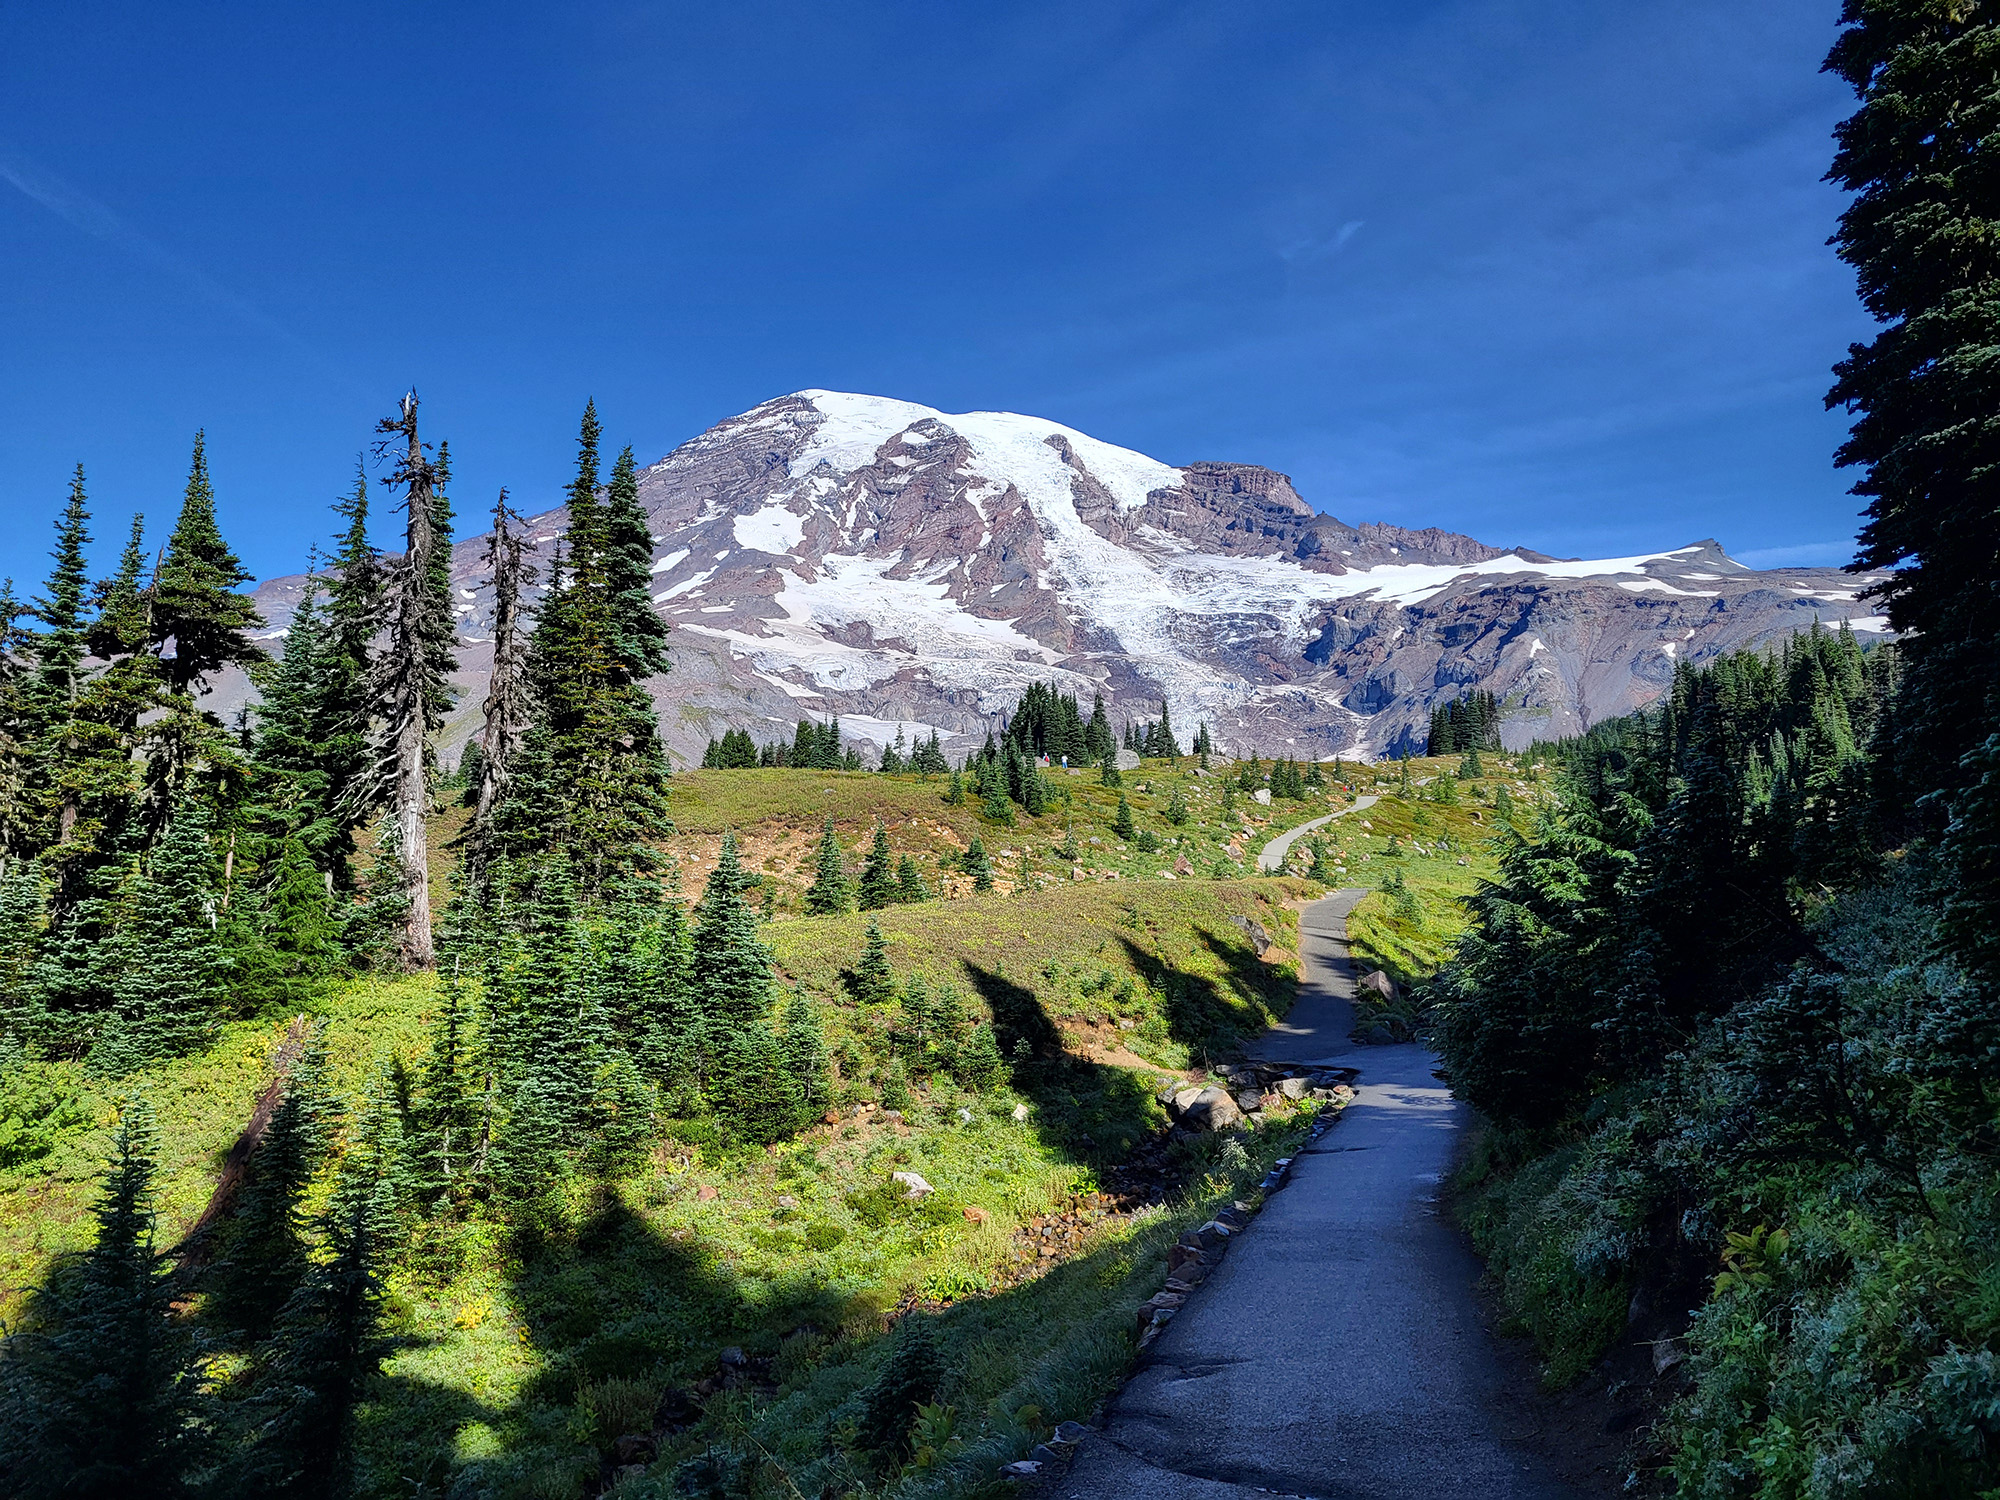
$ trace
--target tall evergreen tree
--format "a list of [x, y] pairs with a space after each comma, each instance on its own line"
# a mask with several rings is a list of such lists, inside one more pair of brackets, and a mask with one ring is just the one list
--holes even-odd
[[93, 1065], [110, 1074], [124, 1073], [146, 1061], [185, 1053], [204, 1040], [217, 1020], [225, 976], [224, 961], [217, 935], [219, 890], [207, 808], [199, 801], [183, 800], [141, 875], [121, 900], [120, 921], [110, 944], [116, 1010], [92, 1052]]
[[626, 676], [634, 682], [668, 672], [670, 665], [667, 649], [669, 626], [653, 606], [651, 595], [653, 540], [640, 500], [634, 452], [628, 445], [615, 461], [606, 491], [603, 518], [603, 544], [605, 559], [605, 586], [610, 599], [615, 652]]
[[[1989, 6], [1908, 0], [1846, 0], [1841, 17], [1844, 27], [1824, 65], [1857, 93], [1861, 107], [1835, 130], [1838, 149], [1828, 177], [1853, 194], [1832, 243], [1856, 273], [1861, 299], [1882, 329], [1839, 364], [1826, 402], [1854, 413], [1852, 430], [1835, 461], [1864, 471], [1853, 491], [1869, 502], [1856, 567], [1890, 571], [1873, 590], [1903, 640], [1909, 678], [1896, 748], [1911, 795], [1966, 785], [1975, 769], [1961, 759], [2000, 725], [1991, 686], [2000, 676], [2000, 372], [1990, 354], [2000, 342], [2000, 211], [1989, 163], [2000, 122], [2000, 21]], [[1938, 826], [1948, 806], [1935, 799], [1906, 809]]]
[[541, 603], [526, 666], [536, 718], [516, 765], [519, 787], [495, 817], [499, 844], [513, 855], [563, 849], [589, 889], [600, 889], [624, 871], [656, 864], [652, 841], [672, 830], [667, 811], [668, 766], [654, 709], [634, 670], [650, 673], [657, 645], [629, 616], [634, 539], [613, 547], [613, 532], [643, 527], [634, 490], [620, 513], [597, 499], [600, 428], [593, 405], [587, 407], [580, 432], [577, 475], [568, 490], [567, 573], [557, 566]]
[[151, 587], [152, 626], [156, 642], [173, 645], [171, 657], [161, 651], [167, 685], [174, 694], [191, 697], [205, 677], [224, 666], [252, 667], [266, 658], [250, 637], [264, 623], [250, 597], [237, 591], [254, 580], [223, 540], [218, 526], [203, 434], [197, 433], [183, 505]]
[[326, 1257], [313, 1261], [279, 1316], [270, 1361], [251, 1407], [258, 1421], [254, 1441], [238, 1477], [242, 1487], [252, 1493], [296, 1495], [304, 1500], [333, 1500], [350, 1492], [350, 1454], [355, 1411], [387, 1348], [380, 1336], [386, 1265], [392, 1244], [397, 1195], [392, 1173], [393, 1151], [363, 1147], [345, 1157], [339, 1182], [319, 1226]]
[[68, 501], [57, 529], [57, 547], [51, 555], [54, 563], [44, 595], [36, 601], [35, 616], [48, 628], [34, 641], [35, 691], [44, 723], [53, 725], [65, 721], [82, 687], [82, 670], [89, 619], [87, 608], [88, 574], [85, 550], [91, 539], [88, 529], [89, 515], [83, 467], [79, 464], [73, 477]]
[[536, 571], [524, 563], [524, 521], [509, 505], [504, 487], [495, 503], [486, 556], [494, 598], [492, 663], [480, 740], [479, 778], [473, 791], [475, 828], [483, 833], [505, 794], [530, 721], [525, 672], [528, 638], [523, 619], [523, 592], [536, 581]]
[[334, 503], [334, 510], [347, 524], [338, 543], [330, 571], [329, 610], [341, 650], [357, 674], [365, 675], [370, 661], [370, 642], [382, 625], [382, 595], [386, 582], [381, 556], [368, 537], [369, 497], [365, 460], [358, 457], [353, 491]]
[[377, 423], [383, 439], [378, 451], [396, 455], [388, 486], [404, 491], [406, 552], [390, 569], [382, 594], [383, 644], [371, 666], [368, 693], [376, 726], [372, 771], [357, 789], [356, 808], [386, 807], [395, 833], [393, 852], [400, 872], [402, 917], [399, 950], [406, 967], [429, 967], [434, 959], [425, 820], [435, 762], [429, 736], [442, 726], [451, 698], [448, 679], [454, 663], [455, 636], [448, 570], [449, 512], [442, 494], [444, 464], [431, 458], [419, 434], [417, 394], [413, 390], [401, 400], [398, 416]]
[[691, 945], [691, 981], [704, 1025], [723, 1037], [763, 1024], [770, 1006], [770, 953], [761, 940], [757, 915], [743, 895], [758, 879], [742, 870], [733, 834], [726, 834], [716, 868], [711, 873], [695, 913], [697, 921]]
[[783, 1015], [782, 1051], [784, 1072], [798, 1086], [802, 1109], [809, 1115], [815, 1115], [824, 1110], [832, 1100], [831, 1064], [822, 1029], [811, 1003], [800, 989], [793, 988]]

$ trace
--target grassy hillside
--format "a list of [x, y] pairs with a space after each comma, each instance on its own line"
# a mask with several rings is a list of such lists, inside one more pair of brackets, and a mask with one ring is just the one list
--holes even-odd
[[[940, 785], [863, 774], [711, 771], [677, 778], [673, 842], [685, 893], [698, 892], [703, 854], [727, 827], [777, 865], [775, 885], [803, 887], [782, 851], [811, 852], [824, 806], [852, 848], [884, 820], [900, 852], [946, 853], [981, 829], [995, 855], [1060, 841], [1073, 813], [1084, 878], [1014, 881], [1009, 889], [880, 912], [892, 966], [1028, 1042], [1001, 1085], [977, 1094], [942, 1072], [911, 1079], [891, 1057], [896, 1007], [854, 1004], [843, 978], [861, 954], [868, 919], [779, 914], [764, 927], [780, 980], [816, 999], [840, 1077], [833, 1117], [779, 1148], [729, 1147], [703, 1122], [672, 1123], [640, 1168], [572, 1184], [561, 1213], [527, 1233], [484, 1216], [416, 1222], [390, 1279], [392, 1349], [366, 1408], [359, 1441], [363, 1493], [551, 1496], [594, 1493], [613, 1438], [646, 1425], [666, 1390], [688, 1391], [701, 1413], [654, 1463], [657, 1483], [717, 1444], [718, 1463], [769, 1456], [759, 1493], [788, 1494], [790, 1482], [918, 1493], [974, 1490], [1061, 1420], [1084, 1416], [1121, 1378], [1132, 1351], [1131, 1312], [1158, 1288], [1173, 1235], [1252, 1187], [1303, 1126], [1277, 1117], [1243, 1142], [1213, 1136], [1177, 1146], [1140, 1191], [1110, 1170], [1167, 1128], [1157, 1095], [1172, 1078], [1191, 1078], [1288, 1010], [1295, 989], [1296, 904], [1314, 889], [1296, 878], [1167, 880], [1173, 853], [1143, 854], [1107, 835], [1118, 793], [1080, 783], [1066, 812], [1005, 831], [939, 799]], [[0, 1171], [0, 1276], [9, 1313], [58, 1253], [87, 1244], [96, 1176], [118, 1100], [142, 1092], [161, 1122], [161, 1242], [176, 1243], [206, 1205], [223, 1158], [253, 1109], [289, 1016], [230, 1024], [206, 1051], [105, 1086], [67, 1062], [18, 1070], [40, 1093], [11, 1101], [38, 1153]], [[943, 1392], [958, 1430], [928, 1467], [874, 1474], [844, 1444], [901, 1313], [935, 1323], [951, 1372]], [[369, 1093], [393, 1093], [393, 1068], [417, 1069], [440, 995], [434, 977], [338, 983], [314, 1005], [350, 1124]], [[1225, 819], [1216, 787], [1187, 776], [1182, 796], [1202, 813], [1175, 836], [1232, 876], [1231, 835], [1250, 864], [1262, 839], [1327, 806], [1254, 804]], [[1125, 791], [1143, 826], [1169, 794], [1164, 775], [1135, 774]], [[936, 1191], [913, 1205], [889, 1188], [892, 1171], [918, 1172]], [[435, 829], [442, 865], [455, 814]]]
[[[1254, 875], [1256, 853], [1269, 839], [1352, 800], [1337, 790], [1303, 801], [1281, 799], [1267, 807], [1224, 788], [1220, 771], [1203, 774], [1190, 759], [1149, 761], [1114, 788], [1103, 785], [1097, 773], [1048, 772], [1057, 800], [1043, 816], [1033, 819], [1015, 806], [1012, 826], [982, 816], [976, 795], [955, 807], [944, 802], [945, 780], [855, 772], [773, 770], [687, 771], [675, 776], [672, 810], [678, 832], [667, 844], [691, 890], [713, 865], [725, 832], [736, 832], [746, 867], [768, 878], [776, 912], [796, 911], [808, 885], [823, 819], [831, 816], [844, 846], [863, 849], [880, 819], [897, 855], [911, 854], [928, 884], [939, 894], [964, 894], [970, 885], [950, 864], [976, 835], [994, 862], [997, 889], [1041, 888], [1063, 881]], [[1128, 800], [1137, 832], [1160, 841], [1153, 851], [1119, 838], [1113, 826], [1120, 794]], [[1166, 818], [1177, 787], [1190, 819], [1178, 827]], [[1077, 858], [1069, 861], [1057, 852], [1073, 833]]]

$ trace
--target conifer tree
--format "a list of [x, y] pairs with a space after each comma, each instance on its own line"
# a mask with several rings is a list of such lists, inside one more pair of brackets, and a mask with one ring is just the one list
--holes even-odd
[[166, 833], [128, 893], [112, 945], [116, 1011], [92, 1053], [93, 1066], [106, 1073], [121, 1074], [146, 1061], [184, 1053], [207, 1037], [223, 994], [224, 960], [217, 938], [217, 876], [207, 808], [199, 802], [184, 800], [177, 808]]
[[905, 904], [916, 904], [931, 900], [931, 892], [923, 879], [913, 858], [907, 853], [899, 858], [896, 876], [896, 901]]
[[249, 637], [264, 624], [251, 598], [236, 591], [253, 580], [223, 540], [217, 524], [214, 494], [208, 471], [203, 434], [198, 433], [182, 508], [151, 587], [151, 613], [155, 641], [173, 644], [172, 657], [162, 656], [167, 684], [174, 694], [191, 697], [202, 679], [227, 664], [248, 668], [265, 660], [265, 654]]
[[932, 776], [945, 775], [950, 769], [943, 753], [939, 733], [933, 729], [928, 739], [919, 744], [913, 752], [909, 768], [926, 782]]
[[91, 540], [88, 530], [89, 514], [83, 467], [79, 463], [73, 477], [68, 502], [58, 526], [54, 563], [44, 595], [35, 602], [35, 616], [48, 628], [34, 640], [35, 681], [34, 690], [41, 720], [49, 726], [65, 721], [82, 688], [82, 665], [86, 648], [88, 571], [85, 550]]
[[395, 837], [395, 853], [402, 882], [399, 951], [407, 968], [429, 967], [435, 958], [427, 874], [426, 814], [435, 763], [429, 736], [442, 726], [451, 698], [448, 679], [455, 659], [454, 619], [449, 586], [449, 511], [441, 490], [447, 475], [442, 455], [434, 462], [419, 435], [417, 394], [413, 390], [401, 400], [398, 416], [377, 423], [383, 439], [378, 451], [396, 455], [388, 486], [404, 490], [406, 553], [390, 568], [382, 596], [384, 645], [371, 667], [368, 693], [377, 727], [370, 773], [357, 789], [356, 810], [386, 805]]
[[991, 1024], [982, 1024], [974, 1027], [966, 1042], [957, 1049], [953, 1073], [964, 1087], [983, 1093], [998, 1084], [1004, 1076], [1005, 1068]]
[[857, 1440], [860, 1445], [892, 1462], [901, 1458], [917, 1418], [918, 1407], [935, 1401], [946, 1370], [927, 1321], [921, 1316], [903, 1319], [894, 1349], [877, 1380], [864, 1391]]
[[1113, 756], [1117, 747], [1109, 722], [1102, 694], [1094, 695], [1092, 713], [1084, 732], [1085, 753], [1089, 758], [1102, 760]]
[[702, 1022], [720, 1048], [733, 1036], [764, 1025], [770, 1005], [770, 954], [759, 936], [757, 916], [742, 894], [758, 880], [742, 870], [733, 833], [726, 834], [716, 868], [712, 871], [695, 914], [697, 919], [691, 946], [691, 983]]
[[471, 791], [477, 840], [482, 840], [494, 812], [507, 793], [513, 767], [530, 723], [525, 674], [528, 638], [523, 626], [523, 591], [537, 581], [536, 571], [524, 563], [524, 523], [509, 505], [504, 487], [495, 503], [486, 556], [493, 596], [492, 663], [483, 710], [478, 781]]
[[520, 785], [495, 814], [495, 834], [500, 845], [515, 856], [556, 849], [565, 851], [588, 891], [599, 890], [627, 870], [652, 867], [657, 861], [652, 841], [672, 830], [667, 813], [668, 766], [653, 705], [634, 673], [650, 671], [662, 648], [632, 620], [625, 584], [637, 541], [612, 545], [614, 529], [645, 531], [633, 497], [623, 522], [597, 496], [601, 429], [593, 405], [587, 406], [579, 435], [577, 475], [568, 488], [567, 572], [558, 564], [540, 604], [525, 670], [536, 717], [515, 767]]
[[862, 911], [878, 910], [896, 903], [897, 890], [892, 853], [884, 825], [878, 821], [870, 851], [865, 861], [856, 889], [857, 904]]
[[[2000, 341], [2000, 256], [1987, 163], [2000, 113], [1995, 84], [2000, 33], [1990, 6], [1849, 0], [1825, 68], [1854, 89], [1860, 107], [1834, 131], [1838, 148], [1828, 178], [1854, 194], [1831, 243], [1856, 273], [1861, 300], [1882, 328], [1839, 363], [1826, 403], [1854, 414], [1850, 437], [1835, 456], [1837, 464], [1863, 470], [1853, 492], [1868, 502], [1856, 566], [1887, 573], [1871, 591], [1902, 638], [1909, 679], [1901, 699], [1907, 724], [1894, 749], [1912, 805], [1898, 811], [1939, 828], [1950, 808], [1946, 799], [1913, 800], [1926, 792], [1967, 786], [1976, 766], [1963, 758], [1997, 727], [1990, 689], [2000, 672], [2000, 467], [2000, 379], [1988, 352]], [[1987, 918], [2000, 931], [2000, 907]]]
[[895, 984], [893, 972], [888, 962], [886, 941], [877, 921], [871, 918], [867, 929], [863, 953], [853, 972], [850, 989], [857, 1003], [867, 1005], [888, 1004], [895, 996]]
[[832, 1100], [831, 1064], [820, 1023], [812, 1005], [801, 989], [793, 988], [783, 1015], [782, 1063], [785, 1073], [797, 1085], [802, 1110], [809, 1116], [822, 1112]]
[[0, 1051], [24, 1044], [41, 1006], [35, 979], [35, 952], [46, 924], [47, 892], [39, 860], [15, 861], [6, 875], [0, 877]]
[[455, 971], [441, 978], [440, 1006], [431, 1026], [429, 1054], [421, 1070], [419, 1104], [414, 1113], [415, 1136], [410, 1145], [418, 1191], [426, 1205], [436, 1207], [467, 1191], [481, 1119], [476, 1090], [468, 1010], [459, 973]]
[[603, 520], [606, 586], [611, 599], [615, 649], [624, 671], [633, 682], [668, 672], [670, 666], [667, 650], [669, 627], [651, 603], [653, 541], [639, 497], [637, 472], [632, 448], [628, 445], [615, 461], [606, 492]]
[[329, 612], [339, 648], [357, 679], [365, 678], [370, 663], [369, 644], [382, 622], [382, 594], [386, 582], [380, 556], [367, 535], [369, 509], [365, 462], [358, 458], [353, 492], [334, 503], [335, 512], [348, 523], [333, 559], [329, 587]]
[[814, 884], [807, 891], [805, 901], [806, 910], [813, 915], [840, 914], [850, 909], [853, 899], [852, 888], [845, 872], [844, 854], [837, 837], [832, 819], [829, 814], [824, 820], [822, 837], [816, 859]]
[[982, 840], [975, 834], [960, 858], [961, 869], [971, 878], [975, 893], [990, 892], [993, 888], [993, 870]]
[[1113, 822], [1113, 829], [1119, 838], [1128, 842], [1136, 838], [1136, 829], [1130, 805], [1125, 795], [1121, 792]]
[[195, 1493], [190, 1482], [204, 1462], [207, 1434], [192, 1331], [175, 1314], [169, 1272], [153, 1248], [156, 1144], [151, 1108], [141, 1100], [132, 1100], [121, 1111], [110, 1167], [93, 1214], [98, 1226], [94, 1246], [57, 1271], [29, 1296], [22, 1329], [8, 1338], [0, 1365], [0, 1452], [9, 1464], [9, 1495], [122, 1500], [134, 1496], [178, 1497]]
[[341, 646], [335, 622], [322, 610], [316, 580], [310, 579], [286, 633], [283, 653], [265, 674], [251, 761], [268, 830], [280, 837], [296, 837], [337, 889], [351, 888], [350, 860], [356, 846], [347, 810], [370, 763], [365, 731], [358, 712], [361, 680]]

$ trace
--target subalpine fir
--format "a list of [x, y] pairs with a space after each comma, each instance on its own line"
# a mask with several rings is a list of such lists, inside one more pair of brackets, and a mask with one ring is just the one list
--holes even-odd
[[111, 1075], [123, 1074], [145, 1062], [188, 1052], [211, 1033], [223, 995], [226, 970], [216, 931], [219, 873], [210, 838], [210, 816], [202, 803], [185, 799], [177, 808], [166, 833], [121, 901], [117, 932], [110, 940], [116, 1009], [91, 1053], [94, 1068]]
[[816, 858], [814, 882], [805, 895], [805, 905], [808, 913], [816, 915], [835, 915], [849, 910], [853, 901], [853, 890], [845, 871], [845, 856], [837, 836], [832, 818], [829, 814], [824, 820], [822, 836]]
[[160, 568], [150, 590], [151, 620], [154, 641], [174, 643], [174, 654], [161, 660], [170, 692], [189, 697], [201, 680], [227, 664], [249, 669], [267, 658], [251, 637], [264, 623], [251, 598], [239, 590], [255, 580], [224, 542], [217, 523], [214, 493], [207, 466], [204, 435], [198, 432], [182, 508], [162, 556]]
[[857, 904], [862, 911], [878, 910], [896, 903], [898, 898], [893, 855], [884, 825], [878, 821], [872, 846], [863, 867], [856, 889]]

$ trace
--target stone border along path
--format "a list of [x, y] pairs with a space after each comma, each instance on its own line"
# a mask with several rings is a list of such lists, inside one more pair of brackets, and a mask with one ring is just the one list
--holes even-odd
[[1297, 839], [1340, 817], [1372, 807], [1379, 799], [1375, 794], [1359, 797], [1349, 806], [1301, 825], [1267, 843], [1258, 856], [1256, 866], [1262, 873], [1275, 873], [1281, 870], [1293, 844]]
[[1147, 1350], [1094, 1429], [1065, 1423], [1064, 1448], [1075, 1447], [1070, 1471], [1038, 1486], [1061, 1500], [1226, 1500], [1273, 1494], [1319, 1500], [1575, 1500], [1578, 1496], [1507, 1437], [1530, 1414], [1506, 1408], [1502, 1375], [1473, 1290], [1481, 1267], [1437, 1205], [1467, 1113], [1434, 1076], [1435, 1056], [1417, 1044], [1357, 1047], [1348, 1040], [1355, 977], [1347, 958], [1346, 919], [1366, 891], [1344, 890], [1305, 907], [1301, 921], [1302, 982], [1297, 1006], [1254, 1050], [1263, 1063], [1359, 1068], [1360, 1084], [1336, 1125], [1301, 1148], [1281, 1186], [1243, 1231], [1224, 1238], [1230, 1250]]

